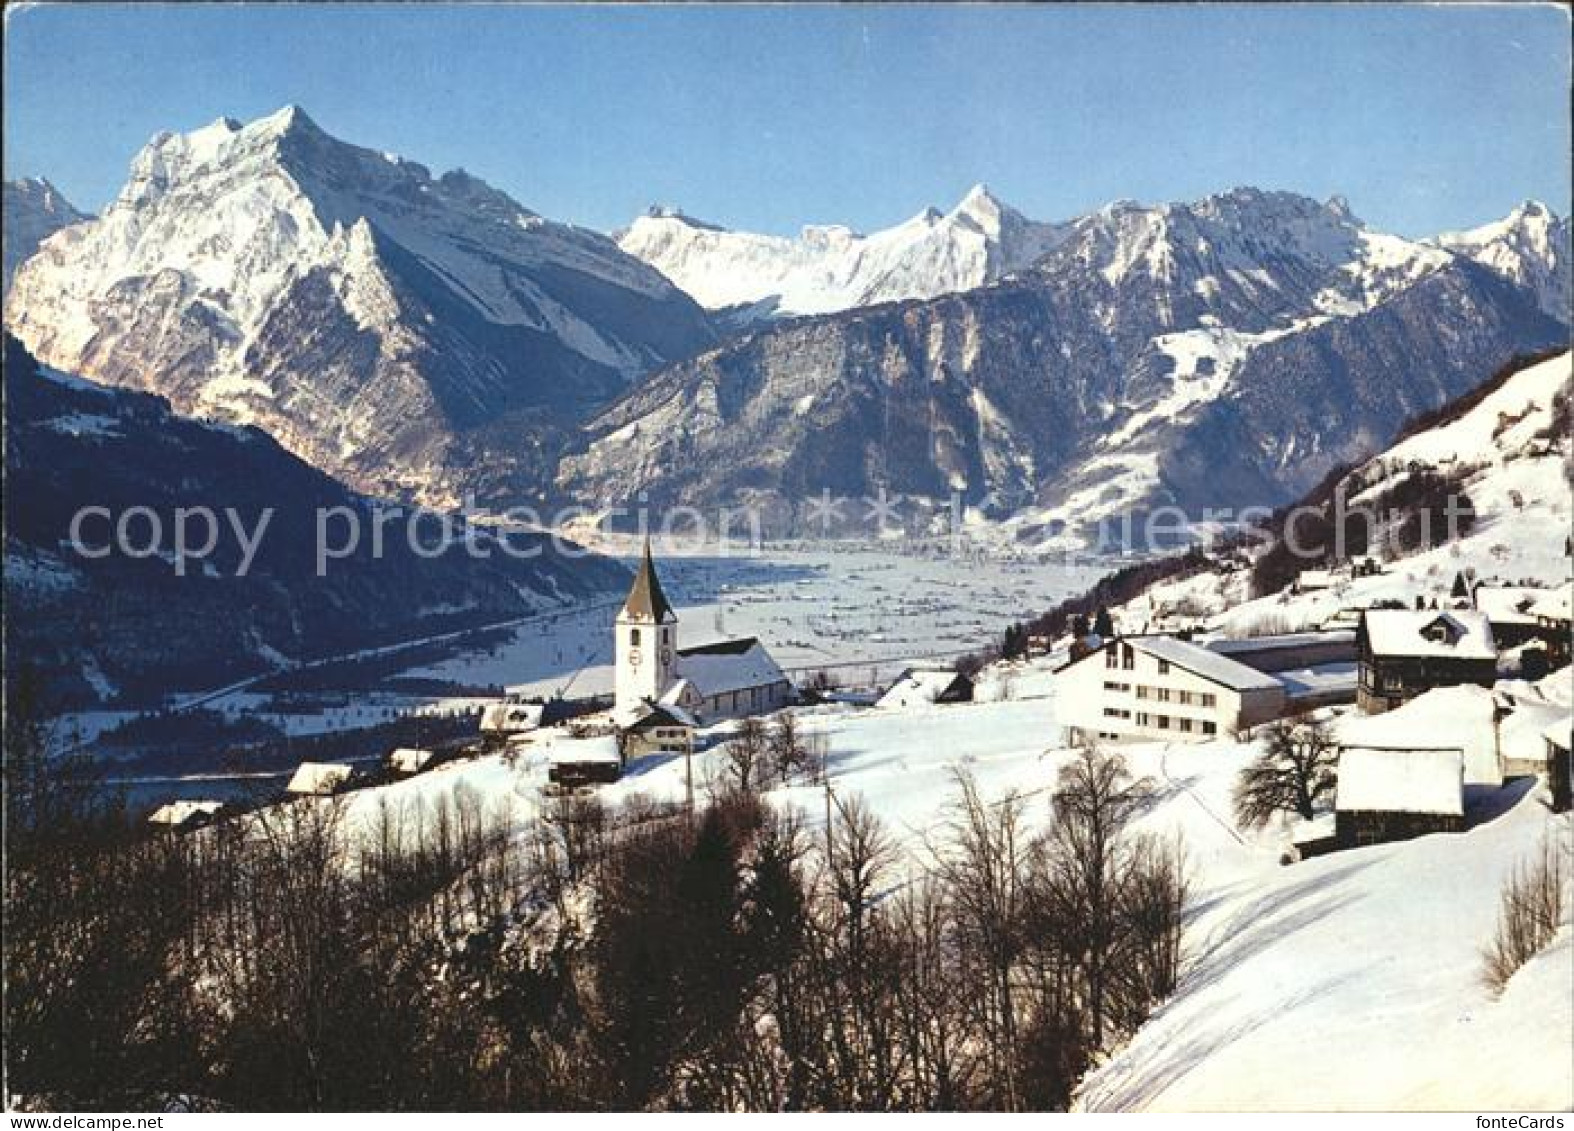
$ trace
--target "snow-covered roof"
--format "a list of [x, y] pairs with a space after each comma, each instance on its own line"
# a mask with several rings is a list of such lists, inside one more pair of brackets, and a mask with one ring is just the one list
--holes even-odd
[[[1374, 654], [1386, 656], [1423, 657], [1448, 657], [1470, 659], [1496, 659], [1495, 642], [1487, 615], [1479, 611], [1464, 609], [1435, 610], [1368, 610], [1364, 615], [1367, 637]], [[1426, 634], [1435, 627], [1440, 638], [1434, 639]]]
[[1346, 692], [1354, 694], [1358, 686], [1359, 674], [1358, 664], [1353, 660], [1343, 660], [1328, 663], [1281, 670], [1274, 673], [1285, 687], [1287, 695], [1293, 699], [1311, 696], [1331, 695]]
[[1574, 608], [1574, 583], [1571, 583], [1549, 593], [1534, 604], [1530, 611], [1533, 616], [1556, 620], [1569, 621], [1571, 617], [1571, 608]]
[[676, 668], [680, 677], [691, 681], [705, 698], [735, 691], [766, 686], [785, 681], [786, 676], [757, 638], [746, 637], [679, 649]]
[[519, 732], [531, 730], [541, 725], [544, 708], [542, 704], [497, 703], [487, 706], [483, 712], [479, 728], [484, 732]]
[[1464, 756], [1465, 780], [1472, 785], [1501, 786], [1502, 773], [1494, 715], [1497, 703], [1491, 690], [1471, 684], [1431, 689], [1391, 711], [1369, 716], [1347, 716], [1337, 723], [1337, 736], [1342, 747], [1367, 747], [1394, 750], [1447, 748], [1460, 750]]
[[299, 766], [286, 787], [287, 792], [299, 794], [324, 794], [331, 793], [347, 782], [353, 773], [353, 767], [347, 764], [331, 763], [303, 762]]
[[1537, 602], [1548, 595], [1546, 590], [1514, 586], [1477, 586], [1474, 592], [1476, 608], [1487, 615], [1492, 624], [1534, 624], [1536, 619], [1531, 610]]
[[1208, 648], [1167, 636], [1121, 637], [1121, 643], [1128, 643], [1134, 648], [1183, 668], [1203, 678], [1236, 691], [1271, 690], [1283, 687], [1278, 679], [1249, 667]]
[[1463, 753], [1457, 748], [1425, 749], [1396, 749], [1361, 747], [1347, 747], [1342, 750], [1339, 763], [1336, 808], [1341, 811], [1424, 813], [1459, 816], [1463, 815]]
[[387, 761], [390, 768], [400, 773], [416, 773], [425, 768], [435, 755], [434, 751], [417, 748], [397, 748], [389, 754]]
[[622, 758], [615, 735], [599, 735], [584, 738], [562, 737], [555, 740], [548, 751], [548, 759], [553, 764], [622, 763]]
[[177, 800], [161, 806], [148, 816], [149, 823], [172, 826], [179, 826], [197, 817], [213, 817], [224, 809], [226, 803], [216, 800]]
[[903, 674], [876, 703], [877, 707], [896, 708], [931, 705], [965, 678], [953, 670], [940, 669], [926, 670], [912, 669]]
[[1206, 647], [1227, 656], [1248, 655], [1261, 652], [1321, 645], [1354, 645], [1355, 633], [1353, 629], [1331, 629], [1323, 631], [1312, 631], [1236, 639], [1221, 639], [1208, 641]]

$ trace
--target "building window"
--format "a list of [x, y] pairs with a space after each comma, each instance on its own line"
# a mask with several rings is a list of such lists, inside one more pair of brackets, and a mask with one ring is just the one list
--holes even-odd
[[1169, 729], [1171, 725], [1171, 720], [1169, 715], [1158, 715], [1156, 721], [1157, 727], [1161, 729]]
[[636, 647], [640, 646], [641, 640], [641, 631], [638, 627], [630, 629], [630, 645]]
[[1143, 685], [1139, 685], [1136, 690], [1136, 697], [1140, 700], [1145, 700], [1152, 697], [1151, 689]]
[[1217, 724], [1211, 721], [1202, 721], [1202, 732], [1206, 735], [1215, 735], [1217, 732]]
[[1178, 721], [1178, 727], [1181, 732], [1186, 733], [1191, 733], [1193, 729], [1193, 724], [1191, 719], [1187, 718], [1180, 718]]
[[1158, 701], [1167, 703], [1171, 701], [1171, 691], [1167, 688], [1160, 688], [1158, 691]]
[[1115, 670], [1118, 666], [1118, 662], [1115, 649], [1115, 645], [1111, 644], [1109, 648], [1106, 652], [1106, 668]]
[[1133, 670], [1135, 665], [1135, 658], [1134, 649], [1128, 644], [1122, 644], [1122, 667], [1126, 670]]
[[1216, 695], [1213, 693], [1202, 692], [1200, 696], [1201, 705], [1205, 707], [1212, 707], [1216, 706], [1217, 700]]
[[1162, 659], [1158, 661], [1158, 668], [1159, 674], [1169, 674], [1170, 670], [1170, 663], [1166, 660]]
[[1136, 721], [1138, 726], [1146, 727], [1151, 725], [1151, 716], [1145, 712], [1139, 712], [1136, 717]]

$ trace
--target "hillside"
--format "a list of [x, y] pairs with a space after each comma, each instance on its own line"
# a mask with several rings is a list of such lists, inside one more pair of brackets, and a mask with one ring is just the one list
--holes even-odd
[[[171, 691], [213, 688], [294, 661], [499, 621], [621, 589], [627, 576], [622, 567], [595, 555], [567, 559], [545, 537], [513, 534], [519, 558], [509, 557], [489, 534], [477, 532], [485, 558], [471, 558], [460, 541], [438, 554], [412, 549], [406, 520], [389, 523], [380, 554], [368, 535], [351, 556], [328, 560], [318, 576], [318, 513], [337, 507], [325, 545], [341, 546], [352, 516], [368, 534], [374, 521], [373, 504], [288, 453], [259, 429], [213, 425], [180, 417], [159, 397], [101, 387], [40, 367], [9, 337], [5, 360], [5, 515], [6, 641], [11, 665], [33, 669], [56, 708], [122, 698], [143, 705]], [[178, 508], [212, 508], [218, 528], [212, 553], [178, 558], [174, 539]], [[112, 526], [133, 508], [148, 508], [127, 525], [126, 551], [86, 558], [71, 547], [72, 517], [88, 506], [103, 508], [79, 527], [83, 545], [96, 556], [110, 541]], [[207, 527], [193, 518], [187, 525], [192, 552], [207, 542]], [[436, 546], [438, 524], [431, 520], [415, 529], [422, 548]], [[163, 530], [160, 542], [151, 541], [153, 518]]]

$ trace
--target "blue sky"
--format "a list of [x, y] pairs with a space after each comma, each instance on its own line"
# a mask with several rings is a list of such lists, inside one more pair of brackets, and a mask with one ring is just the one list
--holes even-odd
[[224, 5], [8, 7], [5, 64], [5, 176], [48, 175], [78, 206], [97, 210], [116, 193], [133, 153], [159, 129], [192, 129], [223, 115], [249, 120], [293, 101], [337, 137], [418, 159], [437, 171], [461, 165], [545, 214], [607, 230], [659, 202], [732, 227], [790, 233], [806, 222], [844, 222], [869, 230], [954, 201], [979, 180], [1034, 218], [1063, 219], [1121, 197], [1151, 202], [1192, 198], [1240, 184], [1344, 196], [1373, 225], [1412, 236], [1484, 222], [1530, 196], [1569, 210], [1569, 15], [1557, 6], [889, 7], [847, 5], [805, 8]]

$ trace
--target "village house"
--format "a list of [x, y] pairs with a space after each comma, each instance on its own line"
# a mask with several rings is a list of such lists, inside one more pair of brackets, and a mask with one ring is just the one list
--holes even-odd
[[1511, 649], [1542, 638], [1544, 631], [1533, 610], [1539, 601], [1551, 595], [1546, 589], [1517, 586], [1498, 586], [1482, 583], [1473, 587], [1472, 598], [1475, 609], [1486, 614], [1492, 630], [1495, 644], [1501, 650]]
[[303, 762], [297, 768], [286, 787], [286, 792], [294, 796], [326, 796], [340, 792], [350, 785], [354, 776], [354, 769], [350, 764], [334, 763]]
[[1470, 684], [1490, 686], [1496, 678], [1497, 650], [1487, 614], [1473, 610], [1369, 610], [1363, 614], [1357, 630], [1357, 652], [1360, 671], [1357, 704], [1364, 713], [1388, 711], [1433, 688]]
[[750, 636], [679, 648], [677, 614], [665, 595], [647, 543], [634, 583], [615, 623], [615, 714], [629, 716], [644, 703], [665, 703], [683, 708], [698, 720], [705, 721], [769, 713], [792, 703], [794, 687], [759, 640]]
[[693, 750], [697, 721], [687, 710], [673, 703], [643, 703], [632, 712], [615, 719], [622, 739], [622, 751], [626, 762], [650, 755], [689, 755]]
[[1347, 848], [1407, 839], [1436, 832], [1459, 832], [1464, 825], [1464, 755], [1458, 748], [1441, 748], [1397, 750], [1345, 747], [1340, 755], [1335, 811], [1335, 834], [1340, 846]]
[[1467, 787], [1495, 790], [1501, 787], [1506, 776], [1502, 729], [1509, 710], [1492, 690], [1474, 685], [1458, 685], [1429, 691], [1393, 710], [1373, 715], [1347, 714], [1337, 722], [1337, 737], [1341, 751], [1357, 748], [1395, 752], [1443, 748], [1459, 750], [1463, 761], [1463, 782]]
[[878, 700], [875, 706], [885, 708], [903, 708], [941, 704], [971, 702], [974, 696], [974, 682], [966, 676], [951, 669], [924, 669], [910, 668], [904, 672]]
[[206, 826], [226, 815], [229, 807], [224, 802], [216, 800], [177, 800], [163, 805], [153, 811], [147, 819], [149, 824], [168, 832], [189, 832]]
[[421, 772], [431, 767], [437, 755], [436, 751], [417, 748], [399, 748], [391, 751], [384, 762], [388, 771], [397, 775], [410, 776]]
[[553, 740], [547, 754], [549, 782], [567, 788], [617, 781], [621, 775], [624, 764], [624, 757], [617, 734], [603, 734], [584, 737], [564, 735]]
[[1284, 711], [1287, 696], [1280, 680], [1203, 646], [1165, 636], [1120, 637], [1060, 670], [1056, 676], [1057, 703], [1061, 705], [1060, 720], [1070, 742], [1209, 741], [1275, 718]]
[[480, 730], [483, 734], [496, 735], [506, 735], [528, 733], [544, 725], [544, 704], [503, 702], [488, 705], [483, 711], [480, 723]]
[[1574, 630], [1574, 594], [1574, 583], [1570, 583], [1548, 592], [1531, 607], [1529, 612], [1536, 620], [1548, 647], [1549, 659], [1554, 668], [1569, 662], [1571, 651], [1571, 634]]

